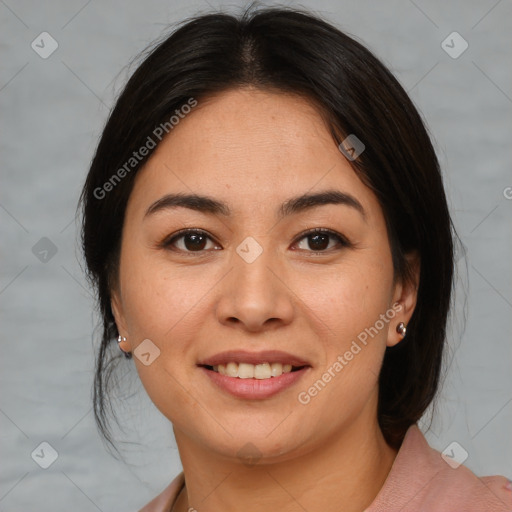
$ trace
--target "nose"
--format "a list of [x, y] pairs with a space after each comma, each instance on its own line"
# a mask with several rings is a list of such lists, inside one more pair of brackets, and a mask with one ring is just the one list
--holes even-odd
[[220, 297], [217, 305], [216, 312], [219, 322], [232, 327], [236, 326], [250, 332], [275, 329], [289, 324], [293, 320], [294, 311], [293, 298], [294, 294], [286, 284], [286, 272], [276, 259], [277, 257], [269, 250], [264, 250], [253, 261], [244, 258], [237, 253], [233, 254], [232, 262], [233, 268], [221, 283]]

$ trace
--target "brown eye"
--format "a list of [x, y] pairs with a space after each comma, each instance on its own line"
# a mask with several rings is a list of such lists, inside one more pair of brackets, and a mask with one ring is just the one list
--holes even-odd
[[[199, 252], [210, 249], [215, 246], [210, 236], [200, 230], [184, 230], [166, 241], [163, 245], [167, 248], [175, 248], [178, 250], [185, 252]], [[207, 247], [209, 242], [211, 242], [210, 247]]]
[[[303, 247], [299, 247], [300, 249], [312, 252], [326, 252], [326, 250], [331, 249], [337, 245], [342, 247], [346, 247], [350, 245], [348, 241], [341, 235], [330, 230], [322, 229], [318, 228], [302, 235], [302, 236], [297, 243], [298, 245], [303, 244]], [[332, 244], [333, 239], [336, 243]], [[308, 247], [304, 247], [305, 244]]]

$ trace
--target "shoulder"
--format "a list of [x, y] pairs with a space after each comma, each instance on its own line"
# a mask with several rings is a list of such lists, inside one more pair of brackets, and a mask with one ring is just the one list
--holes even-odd
[[181, 471], [161, 493], [139, 510], [139, 512], [169, 512], [184, 484], [184, 475]]
[[374, 512], [399, 510], [403, 512], [426, 511], [454, 511], [479, 512], [484, 510], [488, 512], [512, 512], [512, 490], [506, 485], [510, 482], [503, 476], [494, 476], [478, 477], [466, 467], [451, 460], [449, 455], [444, 456], [438, 451], [430, 447], [427, 441], [417, 425], [412, 425], [408, 430], [389, 474], [381, 490], [366, 512]]

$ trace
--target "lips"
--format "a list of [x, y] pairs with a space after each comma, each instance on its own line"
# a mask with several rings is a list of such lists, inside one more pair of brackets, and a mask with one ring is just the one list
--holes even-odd
[[217, 388], [235, 397], [247, 400], [254, 400], [267, 399], [281, 392], [297, 383], [311, 369], [311, 365], [306, 361], [292, 354], [280, 351], [249, 352], [245, 351], [226, 351], [200, 361], [197, 365], [213, 384]]

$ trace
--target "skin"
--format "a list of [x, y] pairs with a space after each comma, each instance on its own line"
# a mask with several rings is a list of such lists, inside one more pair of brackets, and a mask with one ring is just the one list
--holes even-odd
[[[383, 213], [375, 195], [361, 181], [338, 148], [311, 102], [295, 96], [246, 88], [224, 92], [203, 101], [165, 137], [137, 178], [127, 206], [123, 230], [118, 285], [112, 292], [112, 307], [120, 334], [128, 339], [120, 347], [132, 353], [143, 340], [150, 339], [162, 352], [148, 367], [133, 357], [141, 380], [154, 404], [172, 423], [187, 483], [173, 510], [223, 511], [361, 511], [373, 501], [388, 474], [397, 452], [387, 445], [377, 422], [378, 375], [386, 347], [402, 341], [395, 326], [410, 319], [416, 304], [416, 283], [404, 283], [394, 278], [390, 248]], [[280, 349], [309, 361], [311, 367], [297, 384], [266, 400], [242, 400], [217, 389], [197, 366], [199, 360], [232, 348], [253, 351]], [[372, 325], [397, 302], [402, 308], [306, 406], [298, 402], [297, 393], [308, 390], [366, 328]], [[292, 196], [332, 188], [353, 195], [364, 208], [365, 216], [349, 205], [325, 204], [276, 221], [277, 208]], [[167, 193], [200, 193], [226, 202], [233, 212], [231, 217], [208, 214], [181, 207], [159, 211], [145, 218], [147, 208]], [[345, 248], [332, 236], [321, 253], [308, 236], [297, 237], [310, 228], [326, 228], [345, 236], [352, 244]], [[209, 233], [201, 252], [185, 236], [166, 248], [158, 244], [184, 227], [200, 229]], [[248, 235], [254, 238], [264, 251], [253, 263], [246, 263], [235, 250]], [[250, 441], [261, 456], [253, 466], [244, 462], [236, 453]]]

